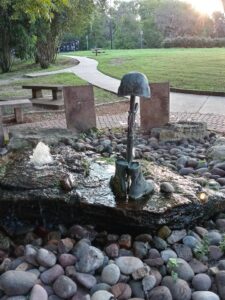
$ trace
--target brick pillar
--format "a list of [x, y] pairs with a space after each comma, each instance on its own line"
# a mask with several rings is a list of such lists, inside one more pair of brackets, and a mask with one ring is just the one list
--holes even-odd
[[64, 99], [66, 116], [67, 128], [73, 130], [80, 132], [85, 131], [94, 127], [96, 127], [96, 116], [94, 98], [93, 86], [91, 84], [87, 86], [82, 86], [64, 87], [63, 90]]
[[167, 82], [165, 83], [151, 83], [150, 85], [151, 93], [151, 97], [150, 101], [149, 99], [140, 98], [140, 119], [141, 129], [146, 132], [150, 131], [153, 128], [162, 126], [168, 123], [169, 121], [170, 99], [170, 90], [169, 83]]

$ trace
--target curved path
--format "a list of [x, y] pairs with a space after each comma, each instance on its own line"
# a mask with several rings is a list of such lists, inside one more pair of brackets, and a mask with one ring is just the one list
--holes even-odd
[[[221, 115], [225, 115], [225, 97], [212, 96], [187, 94], [179, 93], [175, 93], [171, 92], [170, 97], [170, 109], [171, 113], [209, 114]], [[101, 88], [112, 92], [117, 93], [118, 88], [120, 80], [113, 78], [102, 73], [97, 69], [98, 63], [96, 60], [85, 57], [77, 56], [65, 55], [77, 60], [79, 64], [73, 67], [61, 70], [49, 72], [41, 72], [29, 74], [26, 76], [33, 77], [62, 73], [67, 72], [73, 73], [84, 80], [96, 86]]]

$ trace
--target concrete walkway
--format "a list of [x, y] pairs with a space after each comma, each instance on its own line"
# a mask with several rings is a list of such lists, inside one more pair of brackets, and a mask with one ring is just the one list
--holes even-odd
[[[216, 131], [225, 134], [225, 97], [204, 96], [178, 93], [171, 93], [170, 102], [170, 122], [185, 121], [199, 121], [207, 123], [208, 129]], [[98, 61], [84, 57], [72, 56], [68, 56], [81, 62], [76, 66], [61, 70], [49, 72], [42, 72], [27, 74], [30, 77], [38, 77], [40, 76], [56, 74], [68, 72], [73, 73], [86, 81], [96, 86], [112, 92], [117, 93], [118, 87], [121, 81], [105, 75], [97, 70]], [[63, 112], [60, 117], [49, 120], [33, 123], [28, 123], [9, 126], [9, 130], [29, 128], [58, 128], [56, 127], [66, 128], [65, 114]], [[103, 116], [97, 116], [97, 127], [102, 128], [127, 127], [127, 113], [123, 113], [115, 115], [107, 114]], [[137, 121], [139, 124], [139, 113], [137, 116]]]
[[[225, 97], [197, 95], [191, 94], [175, 93], [171, 92], [170, 97], [170, 109], [171, 113], [179, 113], [202, 114], [208, 114], [221, 115], [225, 116]], [[96, 86], [112, 92], [117, 93], [118, 88], [120, 83], [120, 80], [110, 77], [104, 74], [97, 70], [98, 63], [96, 60], [85, 57], [75, 56], [70, 56], [66, 55], [79, 61], [78, 65], [63, 70], [48, 72], [42, 72], [27, 74], [31, 77], [35, 77], [39, 76], [55, 74], [67, 72], [73, 73], [84, 80]]]

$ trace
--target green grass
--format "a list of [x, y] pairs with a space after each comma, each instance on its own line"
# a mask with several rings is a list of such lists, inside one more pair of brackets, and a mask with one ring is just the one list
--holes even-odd
[[41, 71], [41, 72], [46, 71], [53, 71], [66, 68], [75, 65], [75, 61], [69, 57], [61, 56], [62, 55], [58, 56], [56, 61], [54, 65], [52, 65], [47, 69], [41, 69], [40, 65], [39, 64], [35, 64], [33, 60], [22, 61], [18, 59], [17, 59], [13, 62], [12, 69], [10, 72], [6, 73], [0, 73], [0, 80], [9, 80], [16, 77], [20, 77], [27, 73], [29, 73]]
[[117, 78], [121, 78], [126, 73], [130, 71], [138, 71], [146, 74], [150, 82], [158, 82], [169, 81], [172, 87], [186, 89], [212, 91], [221, 91], [225, 92], [225, 48], [214, 48], [210, 49], [150, 49], [128, 50], [106, 50], [105, 53], [99, 54], [97, 57], [89, 51], [75, 52], [70, 54], [86, 56], [99, 60], [99, 70], [106, 74]]
[[[3, 85], [0, 86], [0, 100], [4, 100], [16, 98], [26, 98], [31, 97], [31, 91], [26, 89], [22, 89], [22, 85], [31, 84], [50, 84], [48, 85], [55, 84], [69, 86], [75, 86], [89, 84], [73, 74], [67, 73], [62, 73], [58, 74], [33, 78], [32, 79], [28, 78], [21, 80], [13, 81], [9, 84]], [[104, 90], [94, 87], [95, 103], [101, 103], [112, 102], [122, 100], [119, 98], [115, 95]], [[49, 95], [49, 92], [46, 92], [46, 95]]]

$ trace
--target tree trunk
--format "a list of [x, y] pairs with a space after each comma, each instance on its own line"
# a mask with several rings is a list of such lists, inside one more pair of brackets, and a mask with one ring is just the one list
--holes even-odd
[[2, 30], [1, 40], [0, 45], [1, 45], [0, 50], [0, 67], [3, 73], [9, 72], [12, 66], [12, 50], [10, 47], [10, 36], [8, 31], [6, 27], [5, 29]]

